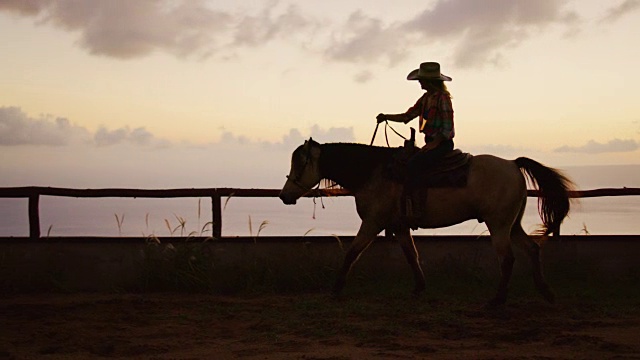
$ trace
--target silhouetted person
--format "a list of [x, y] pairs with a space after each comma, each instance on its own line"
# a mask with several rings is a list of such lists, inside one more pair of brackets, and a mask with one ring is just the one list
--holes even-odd
[[[439, 63], [433, 62], [421, 63], [419, 68], [410, 72], [406, 80], [418, 80], [422, 89], [426, 91], [413, 106], [404, 113], [396, 114], [379, 114], [376, 122], [390, 121], [406, 123], [419, 116], [419, 131], [424, 134], [425, 144], [408, 162], [405, 183], [405, 196], [407, 203], [407, 215], [415, 217], [419, 211], [412, 203], [411, 198], [412, 191], [418, 184], [420, 180], [419, 174], [439, 160], [454, 147], [453, 138], [455, 134], [453, 109], [450, 94], [444, 82], [453, 79], [441, 73]], [[413, 210], [413, 214], [408, 213]]]

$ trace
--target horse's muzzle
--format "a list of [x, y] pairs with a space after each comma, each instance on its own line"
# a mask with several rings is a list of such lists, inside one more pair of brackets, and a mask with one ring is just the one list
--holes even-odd
[[281, 192], [279, 196], [279, 197], [284, 204], [287, 205], [295, 205], [297, 201], [297, 197]]

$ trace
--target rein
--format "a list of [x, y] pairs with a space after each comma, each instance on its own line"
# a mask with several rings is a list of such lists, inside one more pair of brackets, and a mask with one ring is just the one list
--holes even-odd
[[[391, 147], [389, 143], [387, 129], [389, 128], [397, 135], [406, 141], [408, 139], [405, 137], [397, 131], [391, 126], [389, 124], [387, 120], [385, 120], [385, 138], [387, 146], [387, 147]], [[380, 123], [377, 123], [374, 131], [370, 146], [372, 146], [376, 136], [378, 128]]]
[[[293, 178], [288, 175], [287, 174], [287, 179], [293, 183], [295, 185], [304, 191], [303, 197], [314, 190], [319, 190], [320, 188], [320, 182], [315, 188], [308, 188], [304, 186], [299, 182], [297, 178]], [[316, 217], [316, 198], [320, 197], [320, 200], [322, 208], [324, 209], [325, 207], [323, 202], [322, 197], [317, 194], [313, 196], [313, 204], [314, 204], [312, 217], [315, 221]], [[306, 164], [305, 162], [305, 166], [306, 168]]]
[[[301, 189], [305, 191], [305, 192], [303, 195], [303, 196], [312, 191], [313, 190], [315, 189], [311, 188], [308, 188], [302, 185], [297, 179], [298, 178], [293, 178], [288, 175], [285, 177], [295, 185]], [[319, 189], [319, 183], [318, 186], [317, 185], [316, 189]]]

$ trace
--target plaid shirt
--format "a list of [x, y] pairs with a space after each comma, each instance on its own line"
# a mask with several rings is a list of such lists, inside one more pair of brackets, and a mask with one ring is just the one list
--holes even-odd
[[409, 121], [419, 116], [420, 118], [419, 127], [421, 132], [425, 134], [425, 141], [430, 142], [437, 134], [441, 134], [447, 140], [453, 139], [455, 134], [453, 116], [453, 111], [451, 99], [449, 95], [443, 92], [436, 92], [431, 94], [427, 92], [410, 108], [406, 112]]

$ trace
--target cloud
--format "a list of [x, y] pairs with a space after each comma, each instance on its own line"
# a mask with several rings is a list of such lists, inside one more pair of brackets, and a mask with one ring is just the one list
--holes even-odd
[[354, 134], [353, 127], [332, 127], [325, 130], [321, 128], [316, 124], [311, 127], [310, 132], [311, 137], [318, 141], [323, 142], [352, 142], [355, 138]]
[[122, 128], [110, 131], [103, 127], [100, 127], [96, 133], [95, 132], [94, 139], [95, 143], [99, 146], [108, 146], [117, 144], [123, 142], [127, 138], [128, 134], [128, 129]]
[[109, 130], [102, 125], [96, 132], [93, 137], [94, 144], [100, 147], [109, 146], [125, 143], [130, 143], [135, 145], [146, 146], [166, 147], [171, 144], [166, 140], [156, 138], [154, 135], [143, 127], [136, 128], [132, 130], [128, 127], [124, 127], [113, 130]]
[[247, 144], [249, 143], [249, 139], [244, 136], [240, 135], [236, 135], [228, 131], [223, 131], [220, 139], [220, 143], [227, 144], [232, 144], [236, 143], [241, 144]]
[[410, 47], [407, 41], [409, 41], [408, 36], [395, 26], [385, 26], [382, 20], [369, 17], [361, 11], [356, 11], [350, 15], [348, 19], [344, 25], [333, 33], [329, 44], [324, 51], [325, 56], [332, 60], [352, 62], [361, 62], [385, 59], [391, 64], [403, 59], [408, 55]]
[[67, 145], [74, 142], [89, 139], [89, 132], [84, 128], [70, 123], [68, 119], [59, 117], [54, 118], [50, 115], [44, 115], [37, 118], [31, 118], [18, 107], [0, 107], [0, 146], [31, 145], [39, 145], [58, 146]]
[[127, 143], [142, 146], [150, 146], [163, 147], [171, 145], [168, 141], [157, 137], [143, 127], [136, 128], [132, 130], [128, 127], [110, 130], [103, 126], [93, 133], [86, 128], [72, 123], [66, 118], [43, 115], [38, 118], [31, 118], [18, 107], [0, 107], [0, 146], [32, 145], [47, 146], [63, 146], [75, 144], [91, 144], [101, 147]]
[[[319, 20], [322, 16], [305, 9], [305, 3], [288, 4], [284, 1], [269, 0], [254, 3], [255, 12], [236, 10], [217, 10], [214, 2], [200, 0], [1, 0], [0, 10], [36, 18], [38, 22], [52, 25], [79, 34], [78, 44], [91, 54], [123, 59], [142, 57], [160, 51], [170, 53], [180, 57], [193, 55], [203, 57], [218, 54], [222, 59], [237, 56], [234, 51], [243, 47], [260, 47], [274, 41], [293, 39], [295, 47], [320, 53], [330, 61], [363, 63], [384, 62], [391, 66], [406, 58], [418, 48], [432, 48], [436, 45], [454, 46], [453, 52], [441, 56], [452, 56], [457, 67], [475, 67], [487, 64], [501, 64], [508, 49], [517, 46], [530, 37], [550, 26], [564, 27], [574, 33], [581, 20], [576, 12], [564, 9], [570, 0], [491, 0], [479, 1], [457, 0], [438, 0], [415, 10], [415, 17], [404, 19], [375, 18], [361, 10], [353, 11], [343, 23], [338, 24], [325, 20]], [[611, 10], [607, 18], [613, 19], [638, 8], [638, 0], [627, 0]], [[362, 81], [363, 76], [356, 76], [356, 81]]]
[[616, 6], [609, 8], [605, 15], [601, 20], [601, 22], [606, 23], [612, 23], [618, 20], [624, 16], [640, 9], [640, 0], [625, 0]]
[[122, 59], [130, 59], [146, 56], [158, 51], [164, 51], [180, 57], [194, 55], [206, 57], [222, 51], [222, 57], [230, 57], [228, 50], [243, 46], [253, 47], [265, 44], [273, 40], [304, 34], [318, 27], [318, 23], [302, 14], [298, 7], [291, 5], [281, 10], [277, 2], [270, 1], [255, 15], [244, 13], [240, 14], [212, 9], [209, 2], [205, 0], [54, 0], [1, 0], [0, 10], [9, 11], [25, 16], [37, 17], [41, 23], [51, 24], [68, 31], [77, 32], [79, 36], [79, 45], [93, 55], [99, 55]]
[[40, 11], [42, 7], [52, 1], [34, 0], [2, 0], [0, 3], [0, 10], [11, 11], [23, 15], [37, 15]]
[[372, 72], [367, 70], [363, 70], [363, 71], [357, 73], [354, 77], [354, 81], [358, 83], [363, 84], [368, 82], [372, 80], [374, 77]]
[[523, 154], [530, 154], [536, 151], [533, 149], [520, 146], [515, 146], [503, 144], [477, 144], [475, 145], [468, 145], [466, 151], [475, 154], [491, 154], [507, 158], [511, 157], [514, 158], [519, 156], [523, 156]]
[[[70, 123], [68, 119], [49, 115], [36, 118], [30, 117], [18, 107], [0, 107], [0, 146], [30, 145], [61, 146], [76, 144], [92, 145], [98, 147], [107, 147], [126, 144], [144, 147], [168, 147], [172, 145], [170, 141], [158, 137], [144, 127], [132, 128], [126, 126], [115, 129], [110, 129], [101, 125], [94, 133], [86, 128]], [[297, 129], [290, 129], [288, 133], [284, 135], [280, 141], [272, 142], [261, 140], [252, 140], [243, 135], [236, 135], [221, 128], [221, 136], [217, 143], [209, 144], [213, 146], [220, 145], [248, 145], [289, 150], [301, 144], [309, 135], [320, 142], [351, 142], [355, 139], [353, 127], [331, 127], [325, 130], [316, 124], [305, 131], [306, 135]], [[182, 145], [192, 147], [197, 145], [183, 141]]]
[[234, 26], [234, 38], [233, 45], [248, 46], [253, 47], [262, 45], [273, 40], [295, 35], [307, 31], [312, 31], [319, 26], [319, 23], [315, 20], [302, 14], [299, 8], [294, 5], [290, 5], [280, 14], [277, 2], [269, 1], [263, 10], [256, 15], [247, 15], [241, 18]]
[[40, 18], [42, 22], [51, 24], [69, 31], [78, 32], [80, 37], [78, 44], [92, 54], [127, 59], [148, 55], [157, 50], [164, 50], [179, 56], [183, 56], [198, 52], [203, 54], [212, 51], [217, 36], [224, 31], [231, 21], [231, 16], [226, 13], [209, 9], [204, 0], [174, 1], [140, 0], [133, 1], [125, 0], [27, 0], [3, 0], [0, 4], [0, 10], [13, 11], [26, 16], [35, 16]]
[[586, 145], [575, 147], [566, 145], [555, 149], [554, 152], [567, 152], [580, 153], [595, 154], [608, 153], [631, 152], [638, 150], [640, 147], [640, 142], [630, 139], [626, 140], [614, 139], [604, 144], [592, 140], [588, 141]]
[[134, 143], [141, 145], [148, 145], [154, 140], [155, 136], [143, 127], [139, 127], [141, 128], [137, 128], [130, 132], [129, 137], [130, 140]]
[[281, 141], [275, 142], [261, 142], [261, 146], [268, 148], [274, 148], [286, 150], [291, 150], [302, 144], [306, 140], [310, 137], [319, 142], [353, 142], [355, 138], [353, 127], [331, 127], [327, 129], [322, 129], [319, 125], [315, 124], [309, 128], [305, 135], [298, 129], [290, 129], [288, 133], [284, 135]]
[[288, 150], [293, 149], [304, 142], [304, 137], [301, 132], [297, 129], [290, 129], [289, 133], [283, 136], [282, 141], [277, 143], [266, 143], [262, 145], [269, 147], [277, 147]]
[[386, 57], [392, 64], [405, 58], [415, 47], [446, 43], [454, 46], [454, 64], [459, 67], [470, 67], [499, 62], [505, 50], [518, 45], [535, 33], [548, 26], [557, 25], [568, 27], [574, 27], [580, 22], [577, 13], [563, 10], [563, 5], [569, 1], [544, 0], [538, 1], [516, 0], [494, 0], [480, 1], [454, 0], [441, 0], [420, 12], [414, 18], [385, 26], [381, 20], [368, 17], [359, 11], [352, 14], [340, 32], [343, 36], [335, 38], [326, 50], [326, 56], [334, 60], [353, 61], [369, 61]]

